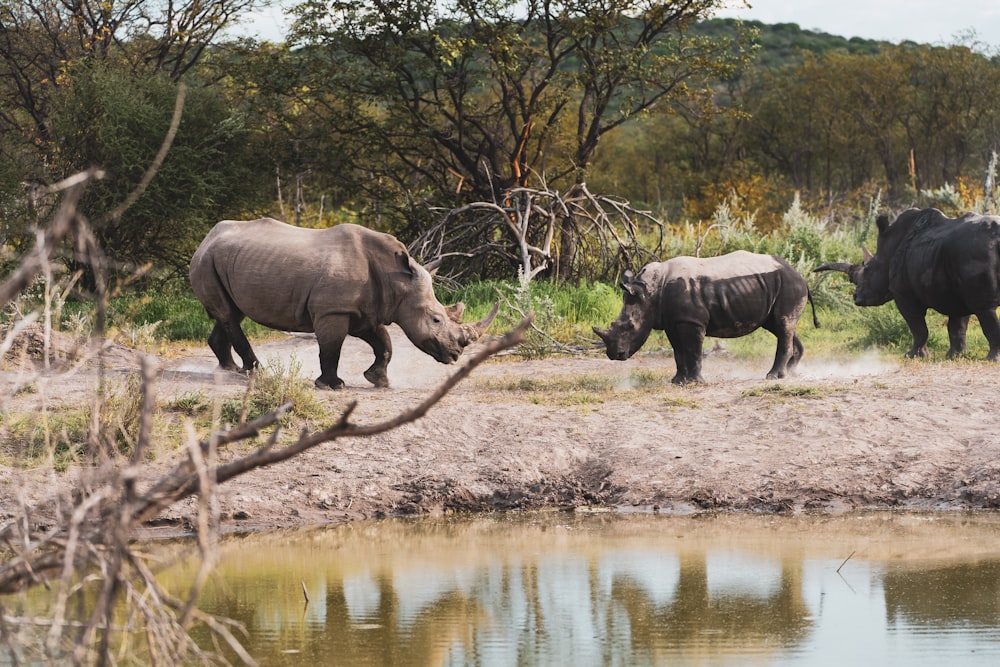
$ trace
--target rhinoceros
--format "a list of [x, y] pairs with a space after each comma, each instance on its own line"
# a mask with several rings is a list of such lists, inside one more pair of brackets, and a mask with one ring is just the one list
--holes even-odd
[[[744, 336], [761, 327], [777, 336], [777, 348], [774, 363], [767, 375], [768, 379], [781, 378], [793, 372], [803, 353], [803, 346], [795, 332], [798, 320], [810, 295], [806, 280], [782, 258], [738, 251], [713, 258], [680, 257], [648, 264], [636, 275], [626, 270], [623, 283], [624, 301], [621, 313], [608, 329], [592, 328], [605, 344], [607, 356], [613, 360], [625, 360], [637, 352], [654, 329], [664, 330], [672, 346], [677, 370], [672, 382], [678, 384], [702, 382], [702, 349], [705, 336], [728, 338]], [[819, 326], [813, 311], [814, 325]]]
[[996, 310], [1000, 303], [1000, 217], [967, 213], [956, 219], [949, 218], [936, 208], [905, 210], [891, 223], [887, 214], [877, 217], [878, 238], [875, 256], [864, 250], [863, 265], [840, 262], [823, 264], [813, 271], [842, 271], [856, 287], [853, 301], [859, 306], [878, 306], [893, 300], [912, 333], [913, 343], [905, 357], [926, 357], [928, 334], [926, 311], [931, 308], [947, 316], [950, 345], [947, 355], [951, 358], [967, 350], [966, 334], [970, 316], [976, 315], [990, 347], [987, 359], [994, 361], [1000, 358], [1000, 323]]
[[454, 363], [468, 345], [479, 338], [495, 317], [499, 303], [485, 319], [473, 324], [461, 324], [464, 304], [445, 307], [434, 297], [431, 274], [409, 256], [404, 245], [393, 236], [348, 223], [320, 230], [296, 227], [268, 218], [251, 221], [221, 221], [213, 227], [194, 254], [189, 268], [192, 289], [216, 324], [207, 340], [223, 369], [240, 371], [231, 355], [233, 347], [242, 360], [242, 372], [248, 372], [259, 363], [240, 325], [244, 317], [279, 331], [315, 332], [318, 341], [321, 373], [314, 383], [320, 388], [341, 389], [345, 383], [337, 374], [342, 346], [348, 334], [359, 338], [371, 346], [376, 359], [363, 376], [376, 387], [388, 387], [387, 366], [391, 358], [391, 341], [386, 325], [396, 322], [415, 346], [441, 363]]

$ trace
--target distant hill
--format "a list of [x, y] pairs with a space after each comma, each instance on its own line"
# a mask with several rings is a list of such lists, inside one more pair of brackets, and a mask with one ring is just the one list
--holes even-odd
[[[743, 25], [759, 29], [760, 35], [759, 41], [761, 48], [757, 60], [757, 65], [769, 68], [800, 61], [802, 52], [809, 52], [819, 55], [830, 51], [839, 50], [853, 54], [875, 54], [890, 42], [874, 40], [855, 37], [850, 39], [828, 33], [802, 29], [798, 24], [790, 23], [765, 24], [759, 21], [744, 21]], [[720, 35], [732, 35], [740, 21], [730, 18], [707, 20], [696, 25], [694, 31], [707, 36]]]

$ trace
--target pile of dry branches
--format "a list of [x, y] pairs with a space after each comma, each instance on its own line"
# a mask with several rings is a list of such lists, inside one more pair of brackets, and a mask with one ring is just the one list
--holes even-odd
[[[547, 188], [518, 187], [505, 192], [502, 201], [475, 202], [444, 212], [440, 219], [410, 244], [409, 251], [427, 265], [442, 265], [442, 275], [457, 281], [470, 275], [480, 278], [509, 278], [514, 269], [530, 280], [547, 271], [564, 278], [599, 280], [615, 280], [625, 268], [635, 268], [658, 258], [663, 242], [663, 224], [649, 212], [636, 209], [625, 200], [591, 193], [583, 182], [563, 193]], [[656, 242], [640, 238], [646, 229], [656, 234]]]

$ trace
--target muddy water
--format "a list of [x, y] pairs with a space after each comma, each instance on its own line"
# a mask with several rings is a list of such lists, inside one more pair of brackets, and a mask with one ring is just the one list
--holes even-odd
[[[202, 609], [242, 621], [250, 633], [249, 648], [263, 665], [886, 665], [1000, 665], [1000, 515], [923, 515], [881, 513], [839, 517], [690, 517], [546, 514], [523, 517], [365, 522], [316, 531], [226, 539], [222, 561], [202, 597]], [[190, 574], [176, 569], [169, 577], [175, 586]]]

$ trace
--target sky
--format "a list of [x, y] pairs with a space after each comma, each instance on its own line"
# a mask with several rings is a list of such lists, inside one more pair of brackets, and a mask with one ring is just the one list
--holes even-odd
[[978, 41], [993, 47], [1000, 47], [1000, 0], [748, 0], [753, 8], [747, 9], [737, 0], [728, 0], [727, 4], [735, 8], [722, 10], [716, 15], [720, 17], [737, 17], [769, 24], [780, 23], [796, 23], [803, 29], [820, 31], [849, 38], [854, 37], [881, 40], [897, 43], [907, 40], [930, 44], [968, 43], [961, 35], [974, 31]]
[[[931, 44], [968, 43], [961, 36], [974, 30], [977, 40], [1000, 51], [1000, 0], [748, 0], [752, 6], [749, 10], [738, 0], [725, 0], [731, 8], [718, 11], [718, 17], [736, 17], [768, 23], [795, 23], [804, 29], [820, 31], [849, 38], [856, 37], [889, 41], [895, 43], [907, 40]], [[280, 8], [294, 4], [294, 0], [276, 0], [271, 8], [259, 12], [242, 24], [237, 32], [272, 41], [280, 41], [286, 33], [289, 21]]]

